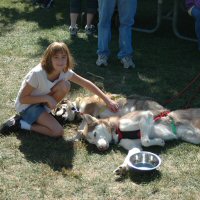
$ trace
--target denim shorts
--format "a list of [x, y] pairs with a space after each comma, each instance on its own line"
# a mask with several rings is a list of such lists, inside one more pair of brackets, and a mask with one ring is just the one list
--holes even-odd
[[25, 121], [29, 124], [31, 125], [35, 122], [36, 122], [39, 117], [43, 112], [47, 112], [47, 111], [44, 105], [40, 104], [34, 104], [30, 106], [23, 111], [21, 113], [20, 111], [20, 115], [24, 121]]

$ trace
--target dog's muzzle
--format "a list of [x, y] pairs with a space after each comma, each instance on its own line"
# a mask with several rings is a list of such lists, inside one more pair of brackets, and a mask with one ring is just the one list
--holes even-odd
[[97, 147], [100, 151], [104, 151], [108, 149], [109, 147], [109, 143], [105, 141], [107, 140], [103, 139], [100, 139], [99, 141], [98, 139]]

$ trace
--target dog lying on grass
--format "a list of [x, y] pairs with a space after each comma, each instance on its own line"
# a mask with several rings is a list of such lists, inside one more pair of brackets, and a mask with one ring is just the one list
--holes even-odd
[[127, 98], [120, 95], [114, 94], [107, 94], [110, 98], [116, 101], [119, 105], [119, 111], [115, 113], [111, 112], [107, 107], [105, 103], [99, 97], [95, 95], [86, 97], [78, 97], [73, 101], [65, 100], [60, 103], [54, 113], [54, 115], [61, 118], [65, 121], [73, 121], [76, 119], [81, 119], [80, 113], [82, 113], [89, 114], [98, 118], [104, 118], [112, 116], [122, 116], [130, 112], [137, 110], [164, 110], [164, 107], [158, 103], [145, 97], [131, 96]]
[[[84, 126], [82, 132], [83, 137], [90, 143], [96, 145], [100, 151], [104, 151], [108, 149], [110, 143], [117, 143], [124, 148], [129, 151], [123, 163], [114, 171], [116, 175], [121, 175], [125, 174], [128, 169], [128, 165], [127, 162], [131, 154], [138, 152], [142, 150], [142, 146], [147, 147], [154, 145], [164, 146], [165, 141], [171, 140], [178, 139], [195, 144], [200, 144], [200, 109], [186, 109], [184, 110], [178, 110], [170, 112], [165, 111], [161, 113], [157, 111], [136, 111], [129, 113], [122, 117], [115, 116], [104, 119], [98, 119], [90, 115], [86, 114], [84, 116]], [[129, 138], [123, 137], [124, 134], [126, 137], [126, 132], [128, 132]], [[130, 134], [132, 132], [133, 139], [131, 139]], [[141, 131], [138, 133], [134, 133], [134, 131]]]

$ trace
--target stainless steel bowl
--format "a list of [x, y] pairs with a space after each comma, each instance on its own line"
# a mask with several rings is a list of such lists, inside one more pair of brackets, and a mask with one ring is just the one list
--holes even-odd
[[130, 156], [130, 159], [128, 161], [128, 166], [133, 169], [141, 171], [149, 171], [157, 169], [160, 165], [161, 164], [161, 160], [159, 156], [153, 153], [145, 151], [141, 151], [141, 152], [136, 153]]

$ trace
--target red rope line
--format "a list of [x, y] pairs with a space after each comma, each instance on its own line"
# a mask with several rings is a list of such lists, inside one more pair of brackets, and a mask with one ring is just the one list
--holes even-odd
[[200, 85], [197, 89], [196, 91], [195, 89], [195, 94], [191, 97], [185, 106], [185, 108], [189, 108], [191, 106], [191, 102], [196, 98], [196, 94], [200, 91]]
[[176, 99], [181, 96], [190, 88], [192, 84], [198, 80], [200, 76], [200, 73], [193, 79], [192, 80], [189, 84], [187, 84], [185, 88], [184, 87], [182, 91], [181, 91], [176, 95], [170, 99], [165, 100], [164, 105], [165, 106], [170, 103], [171, 103]]

